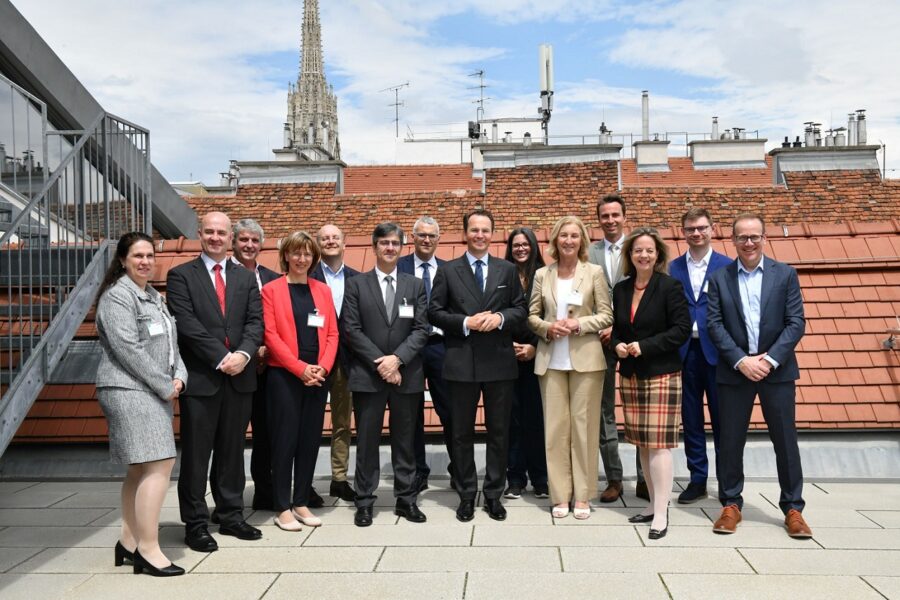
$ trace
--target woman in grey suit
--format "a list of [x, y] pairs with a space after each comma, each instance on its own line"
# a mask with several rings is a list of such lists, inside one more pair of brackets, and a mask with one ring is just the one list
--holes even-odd
[[154, 272], [155, 258], [152, 239], [139, 231], [122, 235], [98, 294], [96, 322], [102, 350], [96, 385], [99, 402], [108, 422], [111, 461], [129, 465], [122, 489], [122, 532], [115, 548], [115, 566], [121, 566], [127, 558], [132, 562], [135, 575], [145, 572], [155, 576], [181, 576], [185, 570], [170, 562], [160, 549], [158, 538], [159, 515], [175, 460], [176, 452], [172, 426], [173, 404], [183, 390], [187, 379], [187, 372], [179, 354], [176, 338], [175, 324], [161, 296], [148, 282]]

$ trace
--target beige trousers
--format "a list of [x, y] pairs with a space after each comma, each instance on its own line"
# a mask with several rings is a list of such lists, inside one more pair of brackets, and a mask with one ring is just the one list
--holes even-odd
[[333, 373], [329, 399], [331, 411], [332, 430], [331, 447], [331, 465], [333, 481], [346, 481], [347, 477], [351, 440], [352, 395], [349, 390], [347, 377], [342, 367], [337, 362]]

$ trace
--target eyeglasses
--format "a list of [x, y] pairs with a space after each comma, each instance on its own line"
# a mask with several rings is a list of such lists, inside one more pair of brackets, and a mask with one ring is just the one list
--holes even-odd
[[377, 245], [381, 247], [399, 247], [402, 245], [402, 241], [396, 240], [382, 239], [377, 241]]
[[740, 245], [744, 245], [748, 243], [756, 244], [760, 243], [765, 236], [763, 235], [739, 235], [734, 237], [734, 241]]
[[705, 233], [709, 230], [710, 226], [704, 225], [705, 226], [682, 227], [683, 232], [687, 234], [700, 233], [700, 234]]
[[512, 246], [513, 249], [530, 249], [531, 245], [527, 242], [523, 242], [525, 243], [513, 243]]
[[413, 236], [421, 240], [436, 240], [439, 236], [439, 234], [431, 233], [419, 233], [415, 232], [417, 233], [413, 233]]

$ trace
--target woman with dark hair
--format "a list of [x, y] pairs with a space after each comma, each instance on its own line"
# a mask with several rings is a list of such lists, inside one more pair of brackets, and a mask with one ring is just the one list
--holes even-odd
[[174, 322], [161, 296], [149, 283], [155, 267], [153, 240], [139, 231], [122, 235], [98, 293], [96, 321], [102, 352], [96, 383], [99, 402], [108, 422], [111, 462], [129, 465], [121, 491], [122, 525], [120, 538], [115, 547], [115, 566], [121, 566], [126, 559], [132, 562], [135, 575], [145, 572], [155, 576], [183, 575], [185, 570], [171, 563], [162, 552], [158, 539], [159, 515], [175, 461], [176, 451], [172, 426], [173, 404], [187, 383], [187, 372], [179, 353]]
[[668, 505], [673, 483], [673, 463], [670, 449], [678, 446], [682, 392], [680, 347], [690, 338], [692, 323], [682, 284], [667, 274], [668, 250], [658, 232], [651, 228], [637, 228], [629, 234], [622, 246], [623, 272], [628, 278], [618, 283], [613, 290], [614, 320], [610, 343], [619, 358], [620, 389], [625, 419], [625, 440], [637, 446], [650, 497], [650, 505], [642, 512], [629, 518], [630, 523], [651, 523], [648, 539], [659, 539], [666, 535], [668, 527]]
[[[534, 360], [538, 337], [524, 325], [514, 336], [514, 347], [519, 369], [519, 375], [516, 381], [510, 423], [507, 477], [507, 488], [503, 496], [508, 499], [520, 498], [530, 478], [536, 498], [544, 498], [548, 496], [546, 455], [544, 445], [544, 426], [540, 390], [537, 377], [534, 372]], [[505, 260], [515, 264], [526, 303], [530, 296], [535, 272], [545, 264], [534, 232], [525, 226], [513, 230], [508, 237]]]

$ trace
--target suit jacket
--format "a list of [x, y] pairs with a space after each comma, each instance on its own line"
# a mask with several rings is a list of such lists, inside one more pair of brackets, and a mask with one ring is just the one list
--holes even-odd
[[[339, 342], [337, 359], [345, 371], [349, 368], [346, 355], [348, 351], [344, 346], [343, 341]], [[321, 260], [309, 274], [309, 277], [327, 284]], [[347, 282], [351, 278], [360, 274], [360, 272], [350, 267], [344, 262], [343, 269], [344, 275], [345, 295]], [[338, 317], [338, 326], [340, 331], [340, 317]], [[343, 305], [341, 308], [341, 317], [343, 313]], [[336, 312], [338, 307], [334, 307]]]
[[[773, 383], [793, 381], [799, 378], [799, 369], [794, 349], [804, 334], [805, 324], [802, 297], [798, 277], [795, 269], [789, 265], [764, 257], [760, 304], [760, 313], [758, 353], [766, 353], [779, 363], [779, 367], [770, 372], [766, 380]], [[720, 359], [717, 368], [717, 379], [718, 383], [739, 384], [749, 381], [733, 366], [742, 358], [748, 355], [749, 343], [739, 289], [737, 259], [724, 268], [719, 270], [710, 278], [707, 323], [710, 337], [718, 350]]]
[[[167, 298], [169, 309], [176, 320], [181, 354], [188, 371], [191, 385], [188, 394], [194, 396], [211, 396], [217, 393], [228, 376], [236, 392], [251, 393], [256, 389], [256, 353], [262, 342], [263, 331], [260, 295], [255, 276], [248, 270], [228, 260], [225, 267], [226, 291], [226, 315], [222, 314], [213, 283], [202, 259], [198, 258], [169, 270], [167, 281]], [[228, 352], [240, 350], [250, 356], [250, 361], [239, 375], [229, 376], [216, 369]]]
[[692, 323], [683, 288], [679, 281], [669, 275], [654, 272], [635, 311], [633, 324], [631, 320], [631, 308], [634, 289], [634, 278], [629, 278], [617, 283], [613, 292], [614, 320], [610, 345], [613, 349], [620, 343], [640, 342], [641, 354], [638, 358], [630, 356], [619, 360], [619, 373], [624, 377], [635, 375], [643, 379], [668, 373], [680, 372], [683, 364], [678, 350], [691, 336]]
[[[577, 335], [569, 336], [569, 356], [574, 371], [587, 372], [605, 370], [606, 364], [600, 339], [596, 333], [612, 324], [612, 310], [608, 291], [602, 268], [594, 264], [578, 262], [572, 283], [572, 289], [581, 293], [581, 306], [570, 306], [568, 316], [578, 319], [581, 329]], [[539, 339], [535, 360], [535, 374], [542, 375], [546, 374], [551, 356], [551, 342], [547, 341], [548, 328], [557, 320], [558, 299], [557, 295], [558, 263], [539, 269], [536, 273], [529, 305], [528, 325], [537, 335]]]
[[[415, 269], [414, 252], [401, 257], [398, 261], [397, 266], [399, 272], [410, 274], [415, 276]], [[439, 268], [445, 265], [448, 262], [435, 256], [435, 260]], [[433, 284], [436, 273], [430, 273]]]
[[[398, 272], [394, 306], [389, 320], [375, 269], [348, 280], [345, 292], [341, 323], [341, 333], [344, 344], [349, 351], [349, 387], [352, 392], [379, 392], [390, 388], [405, 394], [424, 392], [424, 373], [420, 352], [428, 340], [427, 304], [423, 282], [411, 275]], [[394, 387], [385, 382], [377, 372], [375, 359], [391, 354], [396, 355], [402, 362], [400, 369], [402, 380], [399, 386]], [[404, 301], [413, 306], [414, 318], [399, 318], [399, 307]]]
[[600, 240], [590, 245], [588, 251], [588, 258], [589, 262], [600, 266], [608, 286], [608, 291], [611, 297], [614, 286], [624, 278], [622, 271], [624, 267], [624, 260], [620, 260], [618, 272], [612, 275], [607, 272], [606, 259], [606, 249], [604, 240]]
[[[713, 251], [710, 257], [699, 297], [695, 299], [689, 273], [686, 253], [673, 260], [669, 266], [669, 274], [682, 283], [692, 322], [697, 322], [700, 345], [707, 364], [716, 365], [718, 353], [709, 335], [707, 323], [708, 289], [708, 282], [712, 274], [719, 269], [728, 265], [732, 260], [726, 256]], [[687, 356], [689, 341], [679, 349], [683, 361]]]
[[282, 276], [281, 274], [262, 265], [258, 265], [258, 270], [261, 282], [263, 286], [270, 282], [275, 280]]
[[[299, 358], [299, 347], [293, 308], [287, 277], [283, 276], [263, 287], [262, 299], [265, 327], [265, 343], [268, 353], [268, 363], [270, 367], [282, 367], [300, 379], [308, 364]], [[337, 319], [329, 286], [309, 277], [308, 283], [315, 307], [325, 319], [324, 327], [318, 328], [318, 365], [324, 367], [329, 374], [333, 368], [338, 346], [338, 332]]]
[[[437, 274], [434, 280], [428, 312], [430, 322], [444, 331], [446, 354], [443, 375], [446, 380], [470, 382], [484, 382], [512, 380], [518, 378], [518, 368], [512, 344], [515, 331], [524, 324], [527, 316], [527, 309], [515, 267], [509, 262], [492, 256], [488, 257], [488, 269], [484, 292], [478, 289], [473, 272], [465, 255], [448, 262]], [[487, 332], [471, 331], [465, 336], [463, 325], [467, 317], [486, 310], [503, 315], [504, 323], [502, 328]]]

